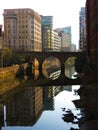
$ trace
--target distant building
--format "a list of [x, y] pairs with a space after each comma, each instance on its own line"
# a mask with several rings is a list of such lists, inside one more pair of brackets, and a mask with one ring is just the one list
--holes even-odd
[[68, 37], [67, 38], [67, 44], [70, 44], [68, 45], [72, 44], [72, 37], [71, 30], [71, 26], [66, 26], [68, 27], [63, 27], [62, 30]]
[[85, 14], [86, 16], [85, 7], [81, 7], [81, 9], [79, 15], [80, 15], [79, 18], [79, 32], [80, 36], [79, 41], [79, 49], [83, 51], [86, 50], [86, 18]]
[[75, 52], [76, 50], [76, 45], [75, 44], [71, 44], [69, 47], [71, 52]]
[[42, 50], [45, 51], [53, 51], [53, 16], [41, 16], [42, 20]]
[[31, 9], [25, 8], [23, 9], [5, 9], [4, 12], [4, 35], [5, 45], [8, 47], [13, 49], [14, 50], [32, 51], [40, 51], [42, 50], [41, 35], [41, 19], [40, 15], [36, 12], [35, 12]]
[[61, 51], [61, 38], [55, 30], [53, 33], [54, 34], [53, 39], [54, 39], [53, 42], [53, 51]]
[[58, 33], [61, 38], [61, 51], [70, 51], [70, 45], [72, 44], [71, 41], [72, 37], [71, 36], [71, 26], [67, 26], [69, 27], [59, 28], [55, 29]]

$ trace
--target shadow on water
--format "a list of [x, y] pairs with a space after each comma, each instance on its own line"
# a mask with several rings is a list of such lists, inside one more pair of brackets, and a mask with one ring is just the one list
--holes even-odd
[[97, 130], [98, 128], [98, 105], [97, 101], [98, 97], [97, 92], [98, 94], [98, 89], [97, 85], [82, 85], [78, 85], [66, 84], [66, 82], [63, 78], [58, 80], [52, 80], [48, 79], [48, 80], [43, 79], [35, 80], [32, 78], [28, 78], [27, 75], [25, 76], [15, 78], [7, 79], [6, 78], [4, 82], [0, 82], [0, 126], [2, 130], [6, 130], [8, 129], [12, 130], [17, 129], [17, 130], [26, 129], [39, 130], [37, 129], [46, 130], [55, 130], [53, 129], [60, 130], [91, 130]]
[[[39, 125], [43, 130], [47, 128], [46, 127], [47, 123], [51, 125], [49, 126], [51, 127], [47, 126], [51, 129], [55, 128], [57, 123], [58, 125], [59, 123], [58, 130], [64, 129], [73, 130], [97, 130], [98, 128], [98, 99], [98, 86], [93, 84], [91, 85], [81, 85], [79, 90], [79, 85], [73, 86], [69, 85], [61, 86], [36, 86], [36, 87], [32, 85], [32, 80], [23, 80], [22, 78], [21, 82], [19, 79], [20, 84], [16, 87], [0, 95], [0, 125], [2, 129], [3, 130], [7, 130], [5, 129], [9, 127], [12, 130], [18, 126], [20, 127], [16, 130], [21, 130], [21, 127], [25, 128], [25, 125], [28, 129], [28, 126], [35, 130], [37, 130]], [[55, 116], [53, 117], [54, 119], [52, 120], [55, 120], [54, 125], [56, 125], [52, 127], [51, 124], [53, 121], [51, 123], [51, 116]], [[44, 125], [43, 127], [40, 126]]]
[[[36, 87], [32, 85], [32, 80], [25, 80], [27, 81], [21, 80], [21, 83], [19, 79], [20, 84], [16, 87], [11, 89], [0, 95], [0, 125], [2, 129], [2, 130], [6, 130], [8, 128], [11, 130], [15, 129], [18, 125], [17, 130], [21, 130], [21, 127], [25, 129], [30, 127], [35, 130], [37, 128], [34, 128], [44, 124], [44, 128], [42, 127], [41, 129], [46, 129], [46, 124], [50, 122], [50, 126], [49, 128], [52, 129], [56, 128], [56, 124], [59, 123], [60, 126], [59, 126], [58, 130], [66, 128], [71, 128], [71, 125], [67, 126], [67, 123], [65, 128], [65, 120], [64, 122], [61, 116], [63, 115], [62, 107], [68, 109], [65, 104], [65, 99], [67, 95], [67, 98], [69, 93], [71, 97], [72, 96], [74, 95], [70, 93], [74, 90], [72, 90], [72, 86], [68, 85], [70, 86], [43, 86], [45, 87], [40, 86], [36, 86]], [[53, 127], [51, 124], [52, 123], [50, 120], [51, 117], [48, 115], [54, 115], [54, 122], [55, 120]], [[61, 104], [61, 100], [59, 103], [59, 98], [64, 99], [63, 104]], [[43, 124], [40, 124], [40, 120], [41, 122]], [[14, 81], [16, 82], [15, 79]], [[74, 107], [73, 105], [72, 108]], [[59, 118], [58, 116], [59, 114]], [[71, 99], [70, 100], [71, 102]], [[71, 104], [72, 106], [72, 103]], [[59, 104], [59, 107], [58, 105]]]

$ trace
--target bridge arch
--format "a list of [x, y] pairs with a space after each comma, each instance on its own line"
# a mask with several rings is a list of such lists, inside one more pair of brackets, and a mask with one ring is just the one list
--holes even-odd
[[65, 70], [64, 72], [65, 68], [65, 63], [68, 58], [73, 57], [79, 58], [84, 57], [87, 55], [83, 52], [24, 52], [24, 55], [27, 56], [29, 56], [33, 58], [31, 59], [36, 58], [38, 60], [39, 64], [39, 75], [42, 76], [43, 76], [42, 69], [42, 65], [45, 59], [52, 56], [53, 57], [54, 57], [58, 58], [61, 64], [61, 75], [59, 76], [62, 76], [58, 78], [65, 77], [66, 79], [70, 79], [69, 78], [65, 76]]

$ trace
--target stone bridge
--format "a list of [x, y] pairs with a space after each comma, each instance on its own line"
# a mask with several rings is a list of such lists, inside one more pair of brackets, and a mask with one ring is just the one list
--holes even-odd
[[70, 83], [75, 84], [79, 84], [81, 83], [81, 79], [78, 77], [75, 79], [69, 79], [69, 78], [65, 76], [65, 63], [68, 58], [73, 57], [79, 58], [83, 57], [82, 58], [86, 56], [85, 52], [24, 52], [24, 56], [26, 57], [30, 57], [33, 61], [33, 58], [36, 58], [38, 60], [39, 64], [39, 79], [45, 76], [43, 75], [42, 70], [42, 65], [45, 59], [52, 56], [53, 57], [59, 58], [57, 59], [60, 61], [61, 65], [61, 73], [58, 79], [54, 81], [50, 81], [52, 82], [56, 82], [56, 84], [59, 80], [59, 84], [61, 79], [63, 85], [63, 82], [67, 82], [65, 83], [69, 84], [67, 83], [72, 84]]

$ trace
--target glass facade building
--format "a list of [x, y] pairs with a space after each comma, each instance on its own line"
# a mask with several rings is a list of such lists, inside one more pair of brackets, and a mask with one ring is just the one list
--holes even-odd
[[53, 49], [53, 16], [41, 16], [42, 20], [42, 50], [45, 51], [52, 51]]
[[72, 37], [71, 30], [71, 26], [67, 26], [67, 27], [62, 28], [62, 30], [67, 36], [68, 34], [68, 41], [69, 45], [72, 44]]

